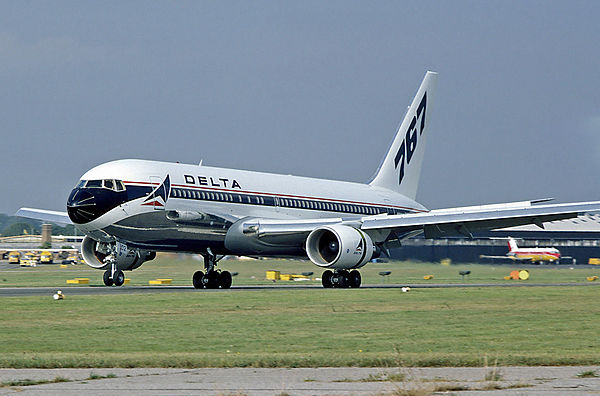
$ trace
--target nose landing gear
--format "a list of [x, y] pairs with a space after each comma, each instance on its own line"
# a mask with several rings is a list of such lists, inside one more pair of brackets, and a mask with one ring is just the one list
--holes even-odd
[[114, 272], [111, 270], [106, 270], [103, 275], [103, 280], [105, 285], [108, 286], [112, 286], [113, 284], [116, 286], [121, 286], [124, 284], [125, 278], [123, 271], [119, 270], [115, 270]]
[[116, 265], [115, 258], [115, 253], [114, 249], [111, 249], [111, 253], [105, 258], [104, 262], [110, 265], [110, 270], [106, 270], [103, 275], [103, 281], [106, 286], [112, 286], [113, 284], [116, 286], [121, 286], [124, 284], [125, 278], [123, 271], [119, 270]]
[[203, 254], [206, 273], [202, 271], [196, 271], [193, 275], [192, 281], [194, 288], [199, 289], [219, 289], [217, 288], [227, 289], [231, 287], [232, 281], [232, 274], [228, 271], [220, 271], [215, 268], [218, 262], [221, 258], [217, 259], [215, 255], [214, 255], [209, 248], [204, 256]]
[[350, 271], [344, 270], [338, 270], [332, 271], [327, 269], [322, 276], [322, 284], [324, 288], [356, 288], [360, 287], [361, 283], [361, 276], [359, 271], [355, 270]]

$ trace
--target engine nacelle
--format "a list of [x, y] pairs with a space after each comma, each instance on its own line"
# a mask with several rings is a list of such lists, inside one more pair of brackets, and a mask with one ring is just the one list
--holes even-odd
[[166, 213], [166, 217], [170, 220], [177, 222], [183, 222], [181, 223], [199, 221], [205, 220], [207, 216], [203, 214], [198, 212], [188, 211], [177, 211], [173, 210]]
[[137, 268], [147, 261], [153, 260], [156, 256], [156, 252], [129, 248], [124, 244], [117, 242], [112, 247], [107, 243], [97, 241], [86, 235], [82, 243], [81, 252], [86, 264], [95, 269], [109, 269], [109, 265], [104, 262], [106, 257], [111, 254], [111, 248], [114, 247], [115, 255], [115, 260], [117, 268], [121, 270], [132, 270]]
[[322, 226], [312, 231], [309, 235], [306, 241], [306, 251], [310, 260], [315, 264], [322, 267], [336, 269], [344, 269], [359, 268], [365, 265], [374, 256], [374, 245], [370, 237], [363, 231], [353, 227], [339, 224], [328, 226]]

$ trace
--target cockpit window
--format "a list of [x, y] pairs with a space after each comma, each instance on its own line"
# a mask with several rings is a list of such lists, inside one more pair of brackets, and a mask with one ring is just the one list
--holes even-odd
[[89, 188], [102, 188], [109, 189], [115, 191], [125, 191], [125, 187], [121, 180], [108, 179], [102, 180], [90, 180], [86, 181], [82, 180], [77, 187], [82, 188], [82, 187]]
[[102, 186], [102, 180], [88, 180], [85, 187], [88, 188], [101, 188]]

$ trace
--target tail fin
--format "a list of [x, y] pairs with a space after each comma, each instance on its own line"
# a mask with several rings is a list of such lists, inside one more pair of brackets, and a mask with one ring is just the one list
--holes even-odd
[[509, 237], [508, 240], [509, 252], [513, 252], [513, 251], [518, 249], [518, 246], [514, 238]]
[[433, 94], [435, 89], [437, 78], [437, 73], [428, 71], [401, 124], [394, 140], [384, 160], [370, 185], [389, 189], [397, 192], [413, 200], [416, 198], [427, 135], [426, 130], [429, 123], [429, 116]]

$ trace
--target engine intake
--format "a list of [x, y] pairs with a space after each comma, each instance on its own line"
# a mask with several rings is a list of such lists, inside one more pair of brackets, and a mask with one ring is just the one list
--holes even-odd
[[106, 257], [111, 254], [111, 249], [116, 252], [115, 257], [116, 265], [119, 270], [132, 270], [137, 268], [147, 261], [153, 260], [156, 256], [156, 252], [129, 248], [124, 244], [116, 242], [116, 246], [111, 246], [107, 243], [97, 241], [87, 236], [83, 240], [81, 248], [82, 255], [87, 265], [96, 269], [108, 269], [109, 265], [105, 261]]
[[356, 228], [340, 224], [318, 227], [310, 233], [306, 241], [306, 251], [309, 258], [313, 263], [321, 267], [336, 269], [344, 269], [359, 268], [365, 265], [374, 255], [374, 246], [372, 241], [368, 234], [363, 231]]

